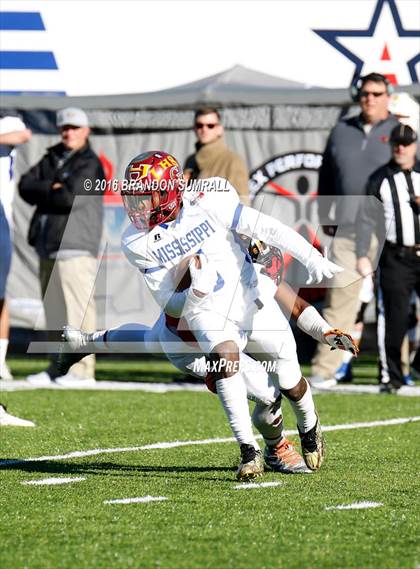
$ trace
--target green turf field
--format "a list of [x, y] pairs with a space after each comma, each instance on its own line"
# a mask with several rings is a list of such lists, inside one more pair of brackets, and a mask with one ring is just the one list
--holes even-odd
[[[160, 394], [129, 392], [36, 390], [1, 394], [1, 399], [15, 414], [36, 421], [36, 429], [1, 428], [1, 459], [48, 457], [43, 460], [0, 467], [1, 569], [97, 568], [182, 569], [228, 568], [343, 569], [415, 569], [419, 567], [418, 466], [420, 422], [327, 432], [328, 453], [325, 465], [318, 474], [289, 476], [266, 473], [260, 482], [280, 482], [278, 486], [235, 489], [234, 470], [239, 460], [236, 445], [230, 442], [137, 450], [130, 449], [158, 442], [193, 441], [231, 436], [216, 397], [206, 393], [183, 392]], [[390, 396], [321, 394], [316, 399], [324, 426], [420, 416], [419, 398]], [[384, 503], [380, 508], [354, 510], [324, 510], [328, 507], [364, 501]], [[79, 477], [85, 480], [64, 485], [22, 485], [27, 480]], [[147, 496], [166, 497], [164, 502], [108, 504], [104, 501]], [[95, 449], [111, 449], [115, 451], [54, 460], [51, 456]], [[283, 403], [286, 428], [295, 428], [288, 402]], [[107, 362], [115, 375], [120, 372], [119, 362]], [[17, 363], [12, 361], [12, 370], [17, 374]], [[153, 380], [155, 364], [149, 369]], [[147, 378], [147, 363], [143, 370]]]

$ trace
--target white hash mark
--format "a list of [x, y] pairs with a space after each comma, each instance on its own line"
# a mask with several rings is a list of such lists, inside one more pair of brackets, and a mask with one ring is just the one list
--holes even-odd
[[245, 483], [239, 484], [234, 486], [234, 489], [249, 489], [265, 487], [274, 487], [279, 486], [283, 483], [279, 482], [262, 482], [260, 483]]
[[140, 503], [146, 503], [151, 502], [164, 501], [168, 499], [167, 497], [159, 496], [152, 496], [148, 495], [143, 497], [137, 497], [121, 499], [106, 500], [102, 503], [107, 504], [119, 504]]
[[83, 481], [87, 477], [77, 477], [67, 478], [61, 477], [59, 478], [54, 478], [38, 479], [26, 481], [22, 481], [21, 484], [26, 485], [56, 485], [65, 484]]
[[351, 504], [325, 507], [325, 510], [343, 510], [358, 509], [375, 508], [383, 506], [384, 504], [380, 502], [375, 502], [364, 501], [360, 502], [356, 502]]

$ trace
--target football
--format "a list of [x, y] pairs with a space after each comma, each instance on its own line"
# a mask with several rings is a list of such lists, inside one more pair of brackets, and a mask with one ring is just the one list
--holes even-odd
[[199, 255], [190, 255], [182, 260], [177, 267], [175, 274], [176, 292], [180, 292], [190, 287], [191, 283], [191, 277], [189, 269], [189, 265], [191, 261], [191, 259], [195, 258], [195, 266], [200, 269], [201, 264]]

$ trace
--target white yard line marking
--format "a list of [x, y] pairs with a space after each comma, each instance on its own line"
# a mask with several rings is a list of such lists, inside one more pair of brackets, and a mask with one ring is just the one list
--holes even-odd
[[65, 484], [83, 481], [87, 477], [78, 477], [66, 478], [63, 477], [59, 478], [54, 478], [38, 479], [26, 481], [21, 482], [22, 485], [56, 485]]
[[[43, 462], [53, 460], [62, 460], [107, 454], [142, 451], [160, 449], [168, 449], [187, 446], [228, 443], [236, 442], [232, 436], [227, 438], [218, 438], [199, 440], [193, 440], [166, 442], [155, 443], [141, 446], [128, 447], [100, 448], [82, 451], [75, 451], [60, 455], [53, 455], [22, 459], [10, 459], [0, 460], [0, 466], [7, 466], [29, 462]], [[358, 422], [354, 423], [323, 426], [324, 432], [376, 427], [397, 425], [420, 421], [420, 416], [414, 416], [412, 417], [398, 418], [368, 422]], [[297, 434], [297, 430], [286, 430], [284, 435], [288, 436]], [[261, 439], [261, 435], [257, 437]]]
[[152, 496], [148, 495], [143, 497], [137, 497], [121, 499], [106, 500], [102, 503], [107, 504], [119, 504], [140, 503], [146, 503], [151, 502], [164, 501], [168, 499], [167, 497], [159, 496]]
[[346, 424], [327, 426], [323, 426], [322, 429], [324, 432], [333, 431], [353, 429], [366, 428], [384, 426], [389, 426], [408, 423], [412, 422], [416, 422], [420, 421], [420, 416], [412, 416], [414, 417], [400, 418], [390, 419], [386, 420], [382, 420], [367, 422], [358, 422]]
[[283, 483], [279, 482], [263, 482], [261, 483], [244, 483], [233, 486], [235, 487], [233, 488], [239, 490], [244, 489], [251, 489], [265, 487], [274, 487], [279, 486]]
[[51, 460], [63, 460], [104, 454], [108, 454], [160, 449], [175, 448], [184, 446], [213, 444], [234, 442], [236, 440], [232, 437], [227, 438], [213, 439], [179, 441], [155, 443], [141, 446], [129, 447], [119, 447], [100, 449], [94, 449], [83, 451], [74, 451], [66, 454], [60, 455], [43, 456], [34, 458], [22, 459], [12, 459], [0, 460], [0, 466], [18, 464], [26, 462], [43, 462]]
[[380, 507], [384, 505], [383, 503], [377, 502], [361, 501], [363, 502], [358, 502], [346, 505], [331, 506], [325, 507], [325, 510], [341, 510], [360, 509], [375, 508]]

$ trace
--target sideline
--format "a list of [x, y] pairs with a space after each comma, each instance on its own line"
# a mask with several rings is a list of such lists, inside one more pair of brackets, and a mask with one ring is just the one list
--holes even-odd
[[0, 380], [0, 389], [4, 392], [27, 391], [43, 389], [65, 391], [71, 390], [84, 391], [140, 391], [156, 393], [162, 393], [184, 391], [193, 391], [204, 392], [208, 391], [204, 383], [172, 382], [165, 383], [145, 382], [107, 381], [88, 382], [84, 386], [83, 381], [79, 381], [77, 385], [60, 385], [55, 383], [39, 386], [33, 385], [25, 380]]
[[[206, 386], [202, 383], [174, 382], [163, 383], [147, 382], [103, 381], [98, 381], [84, 385], [82, 381], [76, 384], [65, 386], [52, 383], [42, 386], [36, 386], [31, 384], [25, 380], [0, 380], [0, 389], [4, 392], [27, 391], [39, 389], [65, 390], [96, 391], [140, 391], [156, 393], [162, 393], [186, 391], [199, 392], [207, 392]], [[320, 388], [312, 387], [313, 394], [335, 393], [346, 394], [375, 394], [379, 396], [379, 384], [343, 384], [328, 388]], [[395, 395], [409, 397], [420, 397], [420, 386], [402, 386]], [[387, 394], [380, 394], [383, 397], [387, 397]]]

